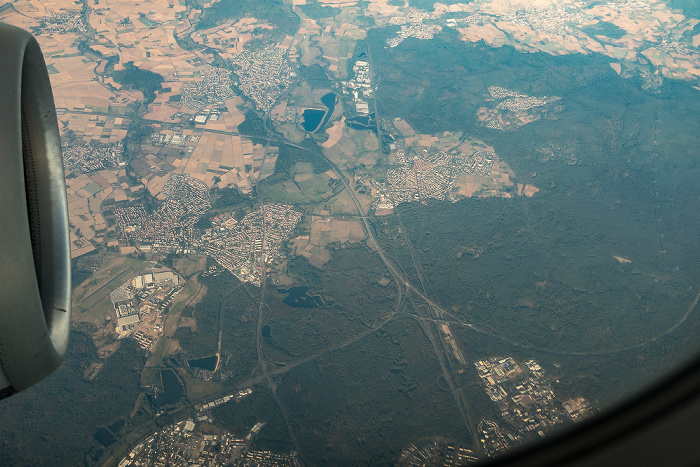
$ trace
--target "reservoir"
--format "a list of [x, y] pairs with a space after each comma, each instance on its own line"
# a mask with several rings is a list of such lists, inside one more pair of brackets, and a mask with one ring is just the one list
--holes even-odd
[[304, 308], [313, 308], [323, 304], [320, 296], [311, 296], [307, 295], [308, 287], [306, 286], [299, 286], [297, 287], [292, 287], [286, 290], [282, 289], [278, 291], [289, 294], [283, 301], [283, 302], [293, 307]]
[[320, 126], [321, 127], [325, 126], [328, 121], [331, 117], [334, 111], [336, 102], [336, 95], [333, 93], [328, 93], [321, 98], [322, 103], [327, 107], [327, 111], [323, 120]]
[[301, 126], [308, 132], [314, 132], [319, 126], [326, 112], [322, 110], [314, 109], [305, 109], [302, 114], [304, 120]]
[[94, 433], [94, 438], [101, 444], [106, 447], [110, 446], [112, 444], [116, 441], [116, 437], [108, 429], [101, 427]]
[[323, 127], [328, 121], [334, 112], [336, 101], [336, 95], [333, 93], [328, 93], [321, 98], [321, 101], [326, 108], [326, 110], [312, 109], [305, 109], [302, 114], [304, 120], [303, 121], [302, 126], [306, 132], [314, 132]]
[[363, 130], [371, 130], [376, 134], [377, 130], [376, 125], [375, 113], [370, 114], [365, 116], [357, 116], [350, 118], [346, 120], [346, 126], [354, 129]]
[[215, 355], [211, 356], [202, 358], [189, 360], [188, 363], [190, 367], [200, 368], [209, 371], [214, 371], [216, 368], [218, 357]]
[[176, 403], [184, 396], [184, 389], [179, 379], [172, 369], [165, 370], [161, 370], [161, 375], [163, 386], [163, 392], [157, 399], [157, 406], [163, 406]]

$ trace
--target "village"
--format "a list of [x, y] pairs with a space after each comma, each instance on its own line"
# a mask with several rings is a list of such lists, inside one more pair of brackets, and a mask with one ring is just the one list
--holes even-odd
[[[559, 101], [560, 97], [553, 96], [533, 97], [494, 85], [488, 87], [490, 98], [485, 99], [490, 105], [480, 107], [477, 111], [478, 119], [484, 127], [503, 131], [514, 130], [520, 127], [538, 120], [548, 113], [551, 109], [549, 104]], [[501, 100], [494, 107], [492, 103]], [[554, 111], [562, 111], [561, 106]]]
[[64, 169], [68, 173], [81, 174], [118, 166], [124, 164], [122, 160], [123, 151], [121, 142], [113, 144], [105, 144], [94, 141], [87, 143], [83, 140], [76, 137], [72, 134], [67, 134], [62, 137], [61, 145]]
[[425, 24], [424, 20], [432, 18], [429, 13], [421, 11], [410, 11], [410, 10], [391, 17], [389, 20], [389, 25], [400, 25], [401, 27], [396, 36], [386, 40], [387, 47], [396, 47], [408, 37], [425, 40], [431, 39], [443, 29], [440, 25], [432, 24]]

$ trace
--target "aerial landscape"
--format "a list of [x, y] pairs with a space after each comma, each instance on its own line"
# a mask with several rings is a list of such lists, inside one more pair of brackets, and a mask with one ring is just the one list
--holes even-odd
[[0, 464], [141, 466], [464, 465], [512, 451], [604, 411], [695, 355], [700, 334], [700, 210], [700, 170], [696, 139], [700, 132], [700, 9], [681, 0], [586, 1], [582, 0], [132, 0], [13, 0], [0, 4], [0, 20], [32, 31], [42, 48], [52, 84], [61, 137], [70, 220], [73, 292], [71, 344], [65, 364], [44, 382], [0, 404]]

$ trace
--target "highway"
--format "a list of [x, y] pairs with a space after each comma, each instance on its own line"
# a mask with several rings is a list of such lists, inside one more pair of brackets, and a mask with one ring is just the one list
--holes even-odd
[[[200, 404], [255, 385], [265, 385], [269, 390], [284, 419], [291, 439], [298, 454], [302, 452], [285, 407], [277, 394], [277, 383], [279, 378], [300, 366], [352, 345], [373, 334], [395, 319], [415, 319], [429, 340], [443, 377], [454, 397], [464, 423], [472, 437], [474, 448], [478, 454], [482, 454], [482, 448], [477, 437], [474, 423], [470, 415], [465, 393], [458, 385], [458, 376], [445, 341], [435, 325], [446, 324], [465, 326], [476, 332], [500, 339], [517, 346], [562, 355], [602, 355], [639, 348], [672, 332], [684, 323], [700, 300], [700, 292], [685, 315], [672, 327], [645, 342], [623, 348], [598, 352], [558, 352], [545, 349], [536, 349], [507, 339], [473, 324], [465, 322], [441, 307], [430, 297], [429, 286], [424, 279], [422, 270], [399, 213], [395, 214], [418, 279], [419, 285], [413, 285], [381, 246], [365, 212], [347, 177], [338, 166], [321, 152], [304, 147], [279, 135], [272, 126], [269, 111], [263, 117], [263, 123], [267, 136], [257, 136], [227, 131], [202, 129], [203, 132], [260, 138], [266, 142], [259, 174], [263, 173], [270, 143], [281, 144], [300, 149], [320, 159], [334, 172], [353, 201], [366, 233], [367, 243], [378, 256], [396, 283], [398, 298], [394, 310], [379, 317], [371, 326], [354, 336], [309, 356], [301, 358], [280, 367], [274, 366], [265, 358], [262, 330], [268, 308], [266, 301], [267, 274], [264, 260], [266, 244], [265, 217], [263, 213], [263, 241], [260, 256], [261, 277], [256, 330], [257, 374], [225, 390], [195, 403]], [[376, 95], [376, 79], [370, 45], [367, 39], [367, 56], [375, 92], [373, 99], [377, 136], [381, 150], [381, 128]], [[659, 203], [657, 199], [659, 250], [663, 251], [663, 233]], [[262, 187], [258, 178], [255, 185], [255, 192], [259, 206], [264, 210]], [[139, 427], [136, 431], [146, 436], [155, 429], [155, 420]], [[194, 407], [194, 402], [182, 406], [170, 413], [176, 415]], [[653, 160], [652, 181], [655, 181], [657, 151]], [[221, 353], [221, 326], [220, 324], [217, 354]], [[657, 135], [654, 145], [658, 145], [658, 115], [657, 111], [655, 131]], [[413, 309], [414, 314], [401, 311], [406, 304]], [[66, 111], [69, 113], [88, 113], [92, 115], [103, 115], [96, 112]], [[288, 96], [296, 83], [274, 103]], [[364, 15], [365, 1], [361, 0], [360, 4]], [[220, 313], [220, 321], [224, 311], [222, 302]]]
[[[259, 257], [259, 264], [261, 277], [260, 288], [260, 297], [258, 303], [258, 311], [256, 331], [256, 349], [258, 362], [257, 367], [262, 373], [266, 384], [272, 395], [274, 401], [282, 415], [289, 434], [296, 451], [303, 461], [303, 456], [295, 433], [291, 426], [287, 410], [280, 400], [277, 394], [277, 385], [272, 379], [264, 353], [262, 335], [265, 308], [269, 306], [265, 302], [267, 279], [265, 256], [265, 250], [267, 246], [267, 233], [265, 225], [265, 205], [261, 194], [262, 190], [259, 184], [267, 157], [270, 141], [269, 137], [265, 144], [263, 156], [255, 185], [255, 192], [258, 204], [262, 212], [262, 229], [263, 235], [261, 251]], [[271, 111], [283, 96], [287, 96], [296, 85], [296, 82], [281, 96], [275, 102], [263, 116], [263, 125], [268, 136], [274, 131], [268, 127]], [[294, 41], [293, 39], [284, 53], [287, 58]], [[298, 34], [302, 24], [301, 20], [294, 36]]]
[[[350, 345], [377, 331], [397, 316], [407, 297], [414, 310], [419, 314], [419, 309], [413, 297], [407, 292], [412, 292], [428, 305], [431, 320], [417, 320], [430, 340], [443, 375], [453, 394], [466, 426], [474, 437], [475, 431], [467, 411], [463, 393], [455, 383], [455, 371], [451, 366], [447, 349], [437, 330], [430, 327], [433, 322], [437, 322], [444, 314], [444, 310], [427, 297], [426, 287], [414, 258], [414, 265], [417, 269], [421, 283], [420, 289], [409, 282], [397, 268], [380, 245], [369, 222], [367, 214], [351, 187], [348, 179], [338, 166], [319, 151], [314, 151], [279, 136], [272, 127], [268, 111], [263, 118], [264, 127], [267, 133], [265, 150], [262, 165], [266, 162], [268, 147], [270, 143], [284, 144], [305, 151], [322, 160], [337, 176], [350, 196], [362, 221], [368, 242], [379, 257], [395, 281], [399, 295], [396, 306], [393, 312], [380, 318], [373, 326], [365, 330], [351, 339], [311, 356], [300, 359], [281, 368], [270, 369], [264, 354], [262, 335], [262, 329], [264, 321], [266, 287], [267, 281], [263, 259], [264, 254], [260, 255], [262, 271], [256, 333], [256, 348], [258, 360], [257, 368], [262, 374], [251, 378], [238, 385], [241, 389], [256, 384], [266, 384], [285, 419], [291, 437], [298, 449], [296, 439], [287, 416], [287, 411], [277, 396], [276, 385], [272, 378], [282, 375], [303, 364]], [[377, 136], [381, 139], [381, 129], [377, 112], [377, 100], [373, 98], [377, 128]], [[258, 204], [264, 209], [261, 186], [256, 183], [256, 193]], [[206, 132], [247, 136], [237, 132], [229, 132], [218, 130], [202, 130]], [[368, 43], [367, 58], [372, 73], [372, 57]], [[220, 397], [223, 393], [212, 396], [212, 398]], [[364, 0], [361, 4], [364, 12]], [[263, 239], [263, 251], [266, 244]]]

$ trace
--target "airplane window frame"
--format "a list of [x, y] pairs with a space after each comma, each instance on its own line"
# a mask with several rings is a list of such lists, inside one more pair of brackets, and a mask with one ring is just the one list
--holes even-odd
[[[626, 397], [618, 404], [606, 407], [599, 414], [576, 425], [547, 435], [541, 442], [526, 445], [508, 452], [497, 458], [480, 460], [478, 465], [509, 466], [583, 465], [601, 465], [600, 456], [611, 456], [630, 455], [629, 446], [633, 446], [643, 465], [659, 457], [668, 459], [671, 454], [680, 455], [673, 460], [683, 463], [673, 465], [700, 465], [700, 451], [692, 448], [692, 425], [687, 425], [687, 420], [700, 420], [700, 354], [691, 361], [643, 387], [634, 395]], [[664, 439], [676, 439], [653, 447], [645, 441], [651, 433]], [[691, 435], [690, 439], [677, 434], [684, 432]], [[604, 465], [612, 463], [611, 457]], [[663, 430], [663, 435], [659, 435], [659, 430]]]

